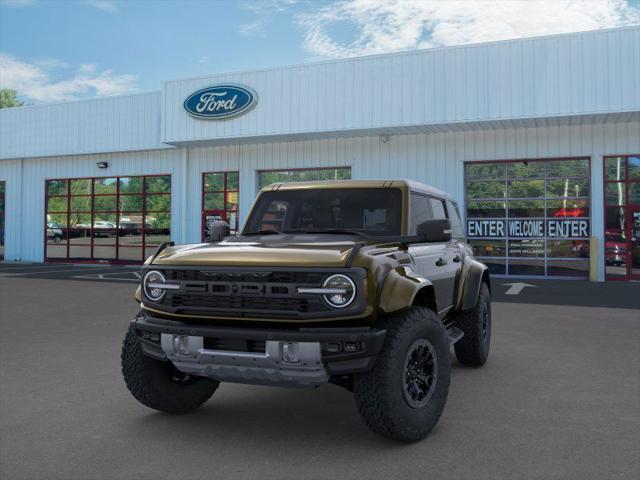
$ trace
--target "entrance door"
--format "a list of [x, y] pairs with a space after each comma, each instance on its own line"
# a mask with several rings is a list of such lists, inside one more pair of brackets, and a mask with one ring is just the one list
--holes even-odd
[[628, 275], [631, 280], [640, 280], [640, 206], [635, 206], [629, 209], [629, 218], [627, 223], [629, 228], [629, 243], [628, 247], [629, 255], [629, 259], [627, 263], [628, 267]]

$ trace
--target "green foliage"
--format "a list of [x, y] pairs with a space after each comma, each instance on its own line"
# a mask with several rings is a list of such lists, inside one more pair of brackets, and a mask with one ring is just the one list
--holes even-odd
[[0, 109], [5, 108], [18, 107], [24, 105], [24, 102], [17, 99], [17, 91], [10, 89], [4, 88], [0, 90]]

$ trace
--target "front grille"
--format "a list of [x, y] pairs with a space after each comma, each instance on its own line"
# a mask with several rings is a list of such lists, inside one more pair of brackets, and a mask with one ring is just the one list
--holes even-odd
[[[167, 282], [180, 284], [180, 290], [167, 290], [161, 305], [171, 312], [195, 315], [248, 318], [308, 318], [339, 315], [364, 308], [363, 303], [354, 302], [354, 306], [342, 311], [338, 311], [326, 305], [320, 295], [298, 293], [298, 287], [320, 287], [327, 276], [337, 272], [321, 269], [259, 271], [240, 268], [235, 269], [225, 268], [214, 269], [182, 268], [172, 268], [162, 269]], [[363, 271], [359, 269], [350, 269], [350, 273], [355, 280], [363, 278]]]
[[172, 307], [185, 307], [206, 308], [220, 310], [243, 311], [293, 311], [303, 313], [315, 311], [321, 311], [326, 310], [318, 296], [317, 300], [306, 298], [282, 298], [238, 296], [178, 295], [171, 295], [169, 300]]

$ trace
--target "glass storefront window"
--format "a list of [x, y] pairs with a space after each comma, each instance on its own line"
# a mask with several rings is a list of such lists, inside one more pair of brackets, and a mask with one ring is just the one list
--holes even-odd
[[507, 196], [513, 198], [544, 197], [545, 190], [544, 187], [544, 180], [513, 180], [508, 182]]
[[46, 244], [45, 251], [46, 259], [61, 259], [142, 262], [147, 252], [158, 244], [159, 240], [168, 241], [170, 237], [171, 176], [141, 176], [137, 177], [121, 177], [48, 180], [46, 186], [47, 198]]
[[605, 158], [604, 165], [604, 175], [606, 181], [620, 181], [626, 179], [626, 164], [625, 157], [611, 157], [609, 158]]
[[228, 223], [232, 234], [238, 233], [239, 225], [238, 207], [239, 189], [239, 172], [219, 172], [203, 173], [202, 214], [202, 240], [206, 242], [210, 235], [209, 229], [214, 221], [222, 220]]
[[507, 175], [509, 179], [518, 178], [522, 179], [529, 178], [544, 178], [545, 174], [545, 162], [539, 161], [523, 161], [519, 162], [511, 162], [507, 163]]
[[466, 163], [465, 168], [465, 180], [467, 235], [475, 254], [489, 264], [492, 272], [511, 275], [540, 276], [575, 276], [582, 277], [588, 275], [581, 266], [589, 257], [588, 240], [590, 233], [590, 160], [585, 158], [545, 159], [483, 163]]
[[605, 275], [607, 279], [640, 280], [640, 156], [636, 155], [604, 157], [605, 235]]
[[466, 173], [468, 180], [480, 180], [503, 179], [505, 178], [506, 166], [504, 163], [477, 163], [475, 164], [468, 164]]
[[626, 205], [626, 184], [621, 182], [614, 182], [612, 183], [605, 183], [605, 203], [608, 205]]

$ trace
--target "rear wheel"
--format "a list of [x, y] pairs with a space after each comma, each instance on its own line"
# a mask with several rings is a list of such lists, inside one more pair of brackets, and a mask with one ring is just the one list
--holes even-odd
[[388, 317], [381, 326], [388, 331], [384, 346], [372, 371], [354, 376], [354, 394], [357, 407], [366, 425], [374, 432], [391, 439], [407, 442], [420, 441], [430, 432], [439, 420], [445, 405], [450, 383], [451, 363], [447, 333], [434, 312], [424, 307], [416, 306], [405, 312]]
[[461, 313], [456, 320], [456, 326], [462, 330], [464, 335], [455, 345], [455, 352], [458, 360], [462, 365], [479, 367], [485, 364], [489, 353], [491, 337], [491, 297], [489, 289], [486, 283], [482, 282], [477, 303], [475, 307]]
[[131, 325], [124, 339], [121, 358], [123, 376], [128, 389], [137, 400], [146, 406], [170, 414], [184, 414], [192, 411], [199, 407], [210, 398], [219, 386], [219, 382], [206, 378], [193, 376], [178, 371], [170, 361], [160, 361], [149, 357], [144, 354], [134, 329]]

